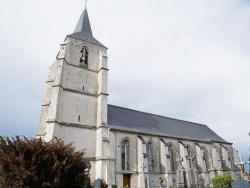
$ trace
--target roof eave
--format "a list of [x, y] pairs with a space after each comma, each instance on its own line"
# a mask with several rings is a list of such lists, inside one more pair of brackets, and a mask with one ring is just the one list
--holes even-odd
[[[69, 34], [71, 35], [67, 35], [66, 38], [69, 37], [71, 37], [79, 40], [93, 44], [98, 46], [103, 47], [106, 49], [109, 49], [107, 47], [102, 44], [98, 41], [98, 44], [87, 40], [85, 40], [75, 36], [71, 36], [74, 34]], [[95, 40], [97, 41], [96, 38]]]
[[114, 130], [123, 132], [136, 133], [140, 135], [149, 135], [156, 136], [165, 137], [177, 139], [183, 140], [194, 141], [202, 142], [207, 143], [221, 143], [228, 144], [232, 145], [234, 143], [232, 143], [225, 141], [209, 140], [211, 141], [207, 140], [204, 140], [189, 138], [180, 137], [171, 135], [164, 135], [155, 133], [151, 133], [145, 132], [134, 130], [130, 130], [126, 129], [126, 130], [113, 127], [110, 127], [109, 125], [110, 130]]

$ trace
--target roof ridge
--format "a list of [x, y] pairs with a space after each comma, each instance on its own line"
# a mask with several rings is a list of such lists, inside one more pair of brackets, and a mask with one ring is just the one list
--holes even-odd
[[124, 109], [133, 111], [142, 113], [151, 115], [161, 117], [170, 119], [179, 121], [184, 122], [195, 124], [208, 127], [207, 125], [193, 122], [185, 120], [184, 120], [173, 118], [168, 117], [161, 115], [151, 113], [137, 110], [128, 108], [127, 107], [123, 107], [110, 104], [107, 105], [110, 106], [111, 106]]

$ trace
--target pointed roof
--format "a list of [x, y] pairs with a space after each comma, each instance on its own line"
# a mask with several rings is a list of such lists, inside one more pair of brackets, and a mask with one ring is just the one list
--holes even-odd
[[93, 37], [90, 23], [87, 10], [86, 7], [82, 14], [79, 20], [73, 33], [69, 35], [67, 35], [84, 41], [90, 42], [90, 43], [98, 45], [106, 48], [106, 47]]

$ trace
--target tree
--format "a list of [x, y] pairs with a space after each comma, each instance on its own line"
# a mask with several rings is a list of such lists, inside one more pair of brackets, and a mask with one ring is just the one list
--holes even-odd
[[221, 174], [223, 175], [218, 175], [214, 178], [212, 180], [213, 188], [231, 188], [231, 182], [233, 182], [233, 180], [231, 176], [232, 175], [226, 174]]
[[72, 144], [65, 144], [61, 139], [54, 139], [50, 142], [46, 142], [41, 139], [36, 139], [34, 138], [30, 139], [17, 136], [12, 138], [7, 137], [5, 140], [1, 137], [0, 148], [1, 148], [0, 155], [0, 187], [10, 188], [14, 187], [27, 188], [41, 187], [66, 188], [84, 188], [89, 181], [89, 175], [90, 163], [82, 157], [86, 154], [82, 151], [76, 152]]

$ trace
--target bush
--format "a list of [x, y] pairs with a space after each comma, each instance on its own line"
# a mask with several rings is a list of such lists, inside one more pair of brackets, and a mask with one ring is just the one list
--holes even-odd
[[84, 154], [84, 151], [75, 152], [74, 147], [70, 144], [65, 144], [61, 139], [55, 139], [50, 142], [45, 142], [41, 139], [28, 139], [25, 137], [21, 138], [17, 136], [12, 138], [1, 139], [0, 146], [0, 187], [11, 188], [15, 187], [30, 188], [41, 187], [66, 188], [80, 188], [85, 187], [89, 180], [89, 175], [90, 163], [83, 158]]
[[231, 182], [233, 182], [233, 180], [231, 176], [232, 175], [226, 174], [222, 174], [224, 175], [218, 175], [214, 178], [212, 180], [213, 188], [231, 188]]

